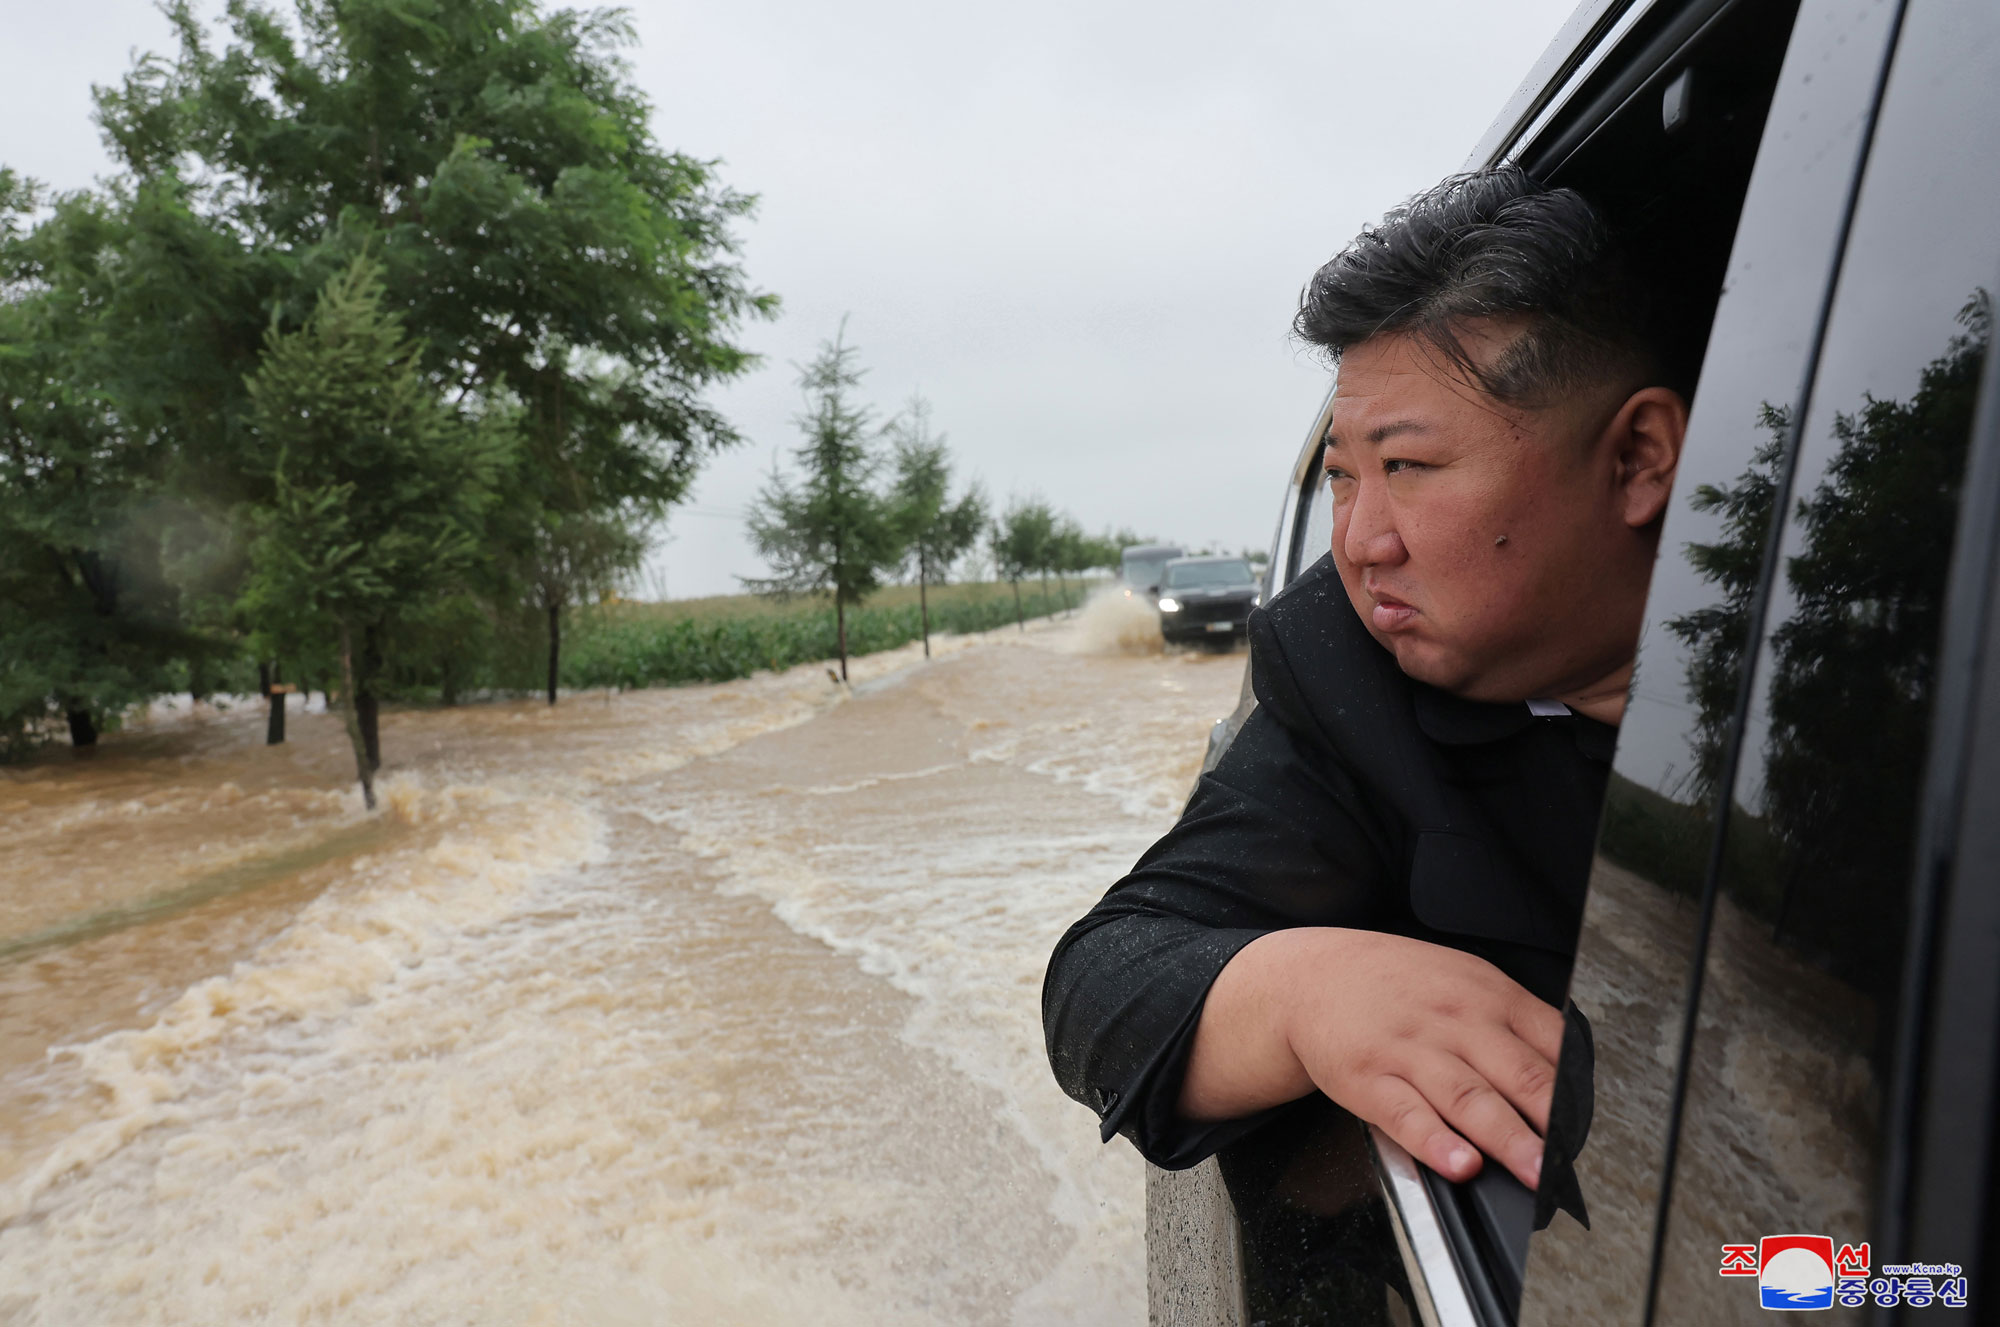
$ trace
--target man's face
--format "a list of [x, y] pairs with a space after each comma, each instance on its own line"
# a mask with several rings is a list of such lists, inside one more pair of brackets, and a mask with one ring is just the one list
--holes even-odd
[[[1502, 405], [1456, 376], [1434, 350], [1408, 335], [1383, 334], [1343, 352], [1328, 437], [1327, 465], [1334, 508], [1332, 551], [1350, 600], [1373, 635], [1410, 676], [1472, 699], [1502, 701], [1572, 694], [1619, 670], [1631, 659], [1652, 559], [1653, 535], [1635, 527], [1627, 463], [1612, 435], [1626, 394], [1622, 388], [1532, 411]], [[1488, 325], [1464, 330], [1467, 350], [1483, 364], [1510, 341], [1515, 329]]]

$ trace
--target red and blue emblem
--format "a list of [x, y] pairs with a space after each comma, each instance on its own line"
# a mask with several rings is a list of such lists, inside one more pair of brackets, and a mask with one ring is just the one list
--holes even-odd
[[1832, 1308], [1836, 1283], [1834, 1242], [1829, 1236], [1792, 1234], [1763, 1237], [1760, 1242], [1758, 1266], [1761, 1306], [1768, 1310], [1821, 1310]]

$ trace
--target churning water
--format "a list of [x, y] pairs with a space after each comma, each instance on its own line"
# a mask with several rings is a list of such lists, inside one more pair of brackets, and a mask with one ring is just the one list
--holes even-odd
[[1207, 724], [1234, 704], [1242, 657], [1124, 653], [1103, 612], [1033, 627], [860, 660], [851, 692], [812, 667], [734, 684], [385, 715], [385, 810], [363, 815], [335, 720], [294, 715], [291, 744], [266, 749], [259, 710], [163, 717], [80, 761], [63, 752], [0, 779], [0, 1322], [37, 1323], [1137, 1323], [1144, 1319], [1141, 1165], [1053, 1087], [1039, 1045], [1039, 978], [1053, 940], [1172, 819], [1196, 769]]

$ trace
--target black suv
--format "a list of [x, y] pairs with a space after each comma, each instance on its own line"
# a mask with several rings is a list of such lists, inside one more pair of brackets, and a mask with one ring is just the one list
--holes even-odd
[[1246, 559], [1240, 557], [1210, 556], [1177, 558], [1167, 562], [1161, 571], [1157, 603], [1162, 634], [1169, 643], [1183, 644], [1204, 642], [1226, 646], [1247, 638], [1247, 623], [1250, 613], [1261, 601], [1262, 584]]
[[[1470, 158], [1472, 168], [1507, 162], [1590, 197], [1648, 264], [1652, 284], [1705, 356], [1601, 828], [1570, 993], [1595, 1026], [1595, 1118], [1578, 1169], [1591, 1227], [1563, 1215], [1536, 1234], [1528, 1195], [1498, 1169], [1455, 1187], [1318, 1097], [1188, 1173], [1148, 1172], [1151, 1320], [1164, 1324], [1574, 1324], [1591, 1327], [1769, 1322], [1768, 1311], [1821, 1307], [1831, 1322], [2000, 1321], [2000, 676], [1995, 560], [2000, 493], [2000, 358], [1988, 353], [2000, 259], [2000, 4], [1982, 0], [1594, 0], [1581, 8]], [[1318, 461], [1324, 412], [1295, 459], [1266, 589], [1278, 592], [1329, 547], [1331, 519]], [[1211, 735], [1211, 764], [1248, 709]]]

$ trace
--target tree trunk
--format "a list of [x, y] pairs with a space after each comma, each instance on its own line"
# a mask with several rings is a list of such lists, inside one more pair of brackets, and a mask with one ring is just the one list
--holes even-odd
[[379, 730], [379, 700], [374, 691], [374, 681], [379, 676], [382, 662], [375, 628], [370, 627], [364, 633], [360, 676], [349, 684], [355, 686], [354, 692], [366, 754], [371, 770], [379, 770], [382, 762]]
[[931, 657], [927, 601], [927, 570], [924, 558], [920, 552], [919, 565], [920, 610], [924, 652], [924, 656], [927, 660]]
[[1067, 617], [1071, 611], [1071, 606], [1067, 590], [1066, 580], [1059, 569], [1057, 576], [1060, 592], [1064, 606], [1064, 612]]
[[845, 626], [844, 601], [837, 591], [836, 593], [837, 639], [840, 667], [840, 678], [843, 683], [848, 680], [847, 637]]
[[1041, 609], [1041, 615], [1047, 615], [1049, 611], [1049, 597], [1047, 591], [1048, 570], [1044, 568], [1040, 573], [1042, 594]]
[[556, 705], [560, 649], [560, 602], [553, 602], [548, 608], [548, 646], [547, 702], [551, 706]]
[[363, 691], [354, 697], [365, 755], [372, 770], [379, 770], [381, 764], [379, 726], [379, 699], [371, 692]]
[[260, 678], [264, 683], [265, 693], [268, 699], [267, 734], [267, 745], [283, 744], [286, 739], [286, 694], [273, 688], [279, 679], [277, 667], [260, 665]]
[[445, 708], [454, 707], [458, 701], [457, 676], [454, 657], [448, 654], [442, 665], [440, 692], [440, 705]]
[[1012, 581], [1013, 590], [1017, 613], [1017, 627], [1021, 632], [1025, 631], [1019, 580], [1017, 576]]
[[92, 748], [97, 744], [98, 732], [90, 712], [86, 709], [71, 708], [65, 711], [73, 747], [80, 749]]
[[363, 731], [359, 713], [361, 699], [358, 694], [350, 628], [344, 621], [339, 628], [343, 689], [343, 707], [345, 711], [346, 727], [357, 763], [358, 776], [362, 786], [365, 808], [372, 811], [376, 805], [373, 787], [373, 766]]

